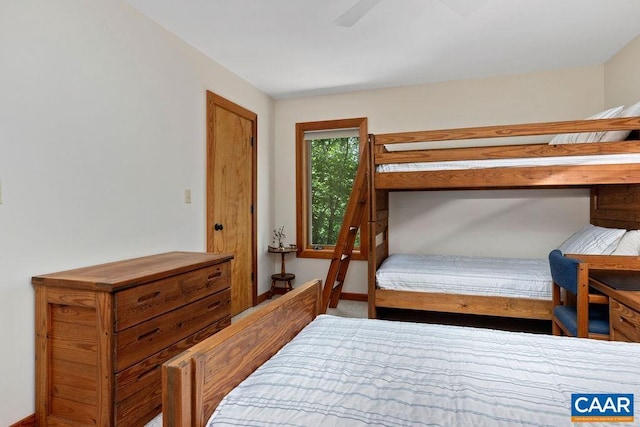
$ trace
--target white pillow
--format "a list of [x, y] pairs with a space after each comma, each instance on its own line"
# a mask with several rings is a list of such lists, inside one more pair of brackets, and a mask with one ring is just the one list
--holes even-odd
[[[550, 141], [549, 145], [579, 143], [586, 143], [599, 142], [606, 132], [588, 132], [586, 133], [576, 133], [558, 134]], [[587, 118], [587, 120], [613, 118], [617, 117], [623, 110], [624, 106], [614, 107]]]
[[623, 235], [616, 248], [612, 253], [612, 255], [625, 255], [636, 256], [640, 255], [640, 230], [629, 230]]
[[627, 230], [623, 229], [608, 228], [596, 226], [589, 224], [575, 233], [562, 243], [558, 248], [565, 254], [580, 254], [603, 255], [610, 255], [616, 248], [620, 240]]
[[[627, 138], [631, 131], [629, 130], [622, 130], [620, 131], [611, 131], [605, 132], [604, 136], [599, 140], [602, 142], [607, 142], [622, 141]], [[640, 102], [637, 103], [629, 107], [620, 113], [619, 117], [629, 117], [640, 116]]]

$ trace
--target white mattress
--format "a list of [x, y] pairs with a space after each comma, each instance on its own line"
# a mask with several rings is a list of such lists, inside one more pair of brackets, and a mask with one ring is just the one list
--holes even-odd
[[564, 165], [587, 165], [640, 163], [640, 154], [629, 154], [594, 155], [590, 156], [574, 156], [531, 158], [501, 159], [455, 161], [388, 164], [377, 165], [376, 172], [404, 172], [450, 170], [481, 169], [481, 168], [504, 167], [543, 166]]
[[437, 255], [394, 254], [385, 259], [376, 274], [378, 288], [385, 289], [455, 294], [512, 297], [551, 300], [551, 277], [548, 261], [543, 259], [503, 258]]
[[210, 420], [208, 426], [545, 426], [571, 426], [571, 393], [634, 393], [637, 421], [640, 402], [640, 345], [450, 326], [383, 321], [379, 320], [339, 318], [325, 315], [316, 319], [291, 342], [224, 398]]

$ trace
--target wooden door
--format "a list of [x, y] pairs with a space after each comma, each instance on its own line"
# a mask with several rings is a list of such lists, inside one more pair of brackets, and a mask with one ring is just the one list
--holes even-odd
[[217, 253], [233, 253], [231, 284], [231, 314], [234, 315], [255, 305], [257, 290], [256, 263], [256, 235], [255, 188], [257, 152], [256, 139], [257, 115], [211, 92], [207, 93], [207, 251]]

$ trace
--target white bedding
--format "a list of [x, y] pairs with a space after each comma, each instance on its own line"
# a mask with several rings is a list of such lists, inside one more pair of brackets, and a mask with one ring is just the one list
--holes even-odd
[[589, 156], [574, 156], [531, 158], [503, 159], [475, 160], [455, 161], [385, 164], [377, 165], [376, 172], [403, 172], [450, 170], [455, 170], [476, 169], [498, 167], [522, 167], [526, 166], [581, 165], [616, 164], [640, 163], [640, 154], [628, 154], [595, 155]]
[[209, 426], [544, 426], [571, 426], [571, 393], [635, 393], [634, 406], [640, 408], [640, 345], [450, 326], [344, 318], [322, 315], [312, 322], [290, 343], [224, 398], [209, 422]]
[[472, 295], [512, 297], [551, 300], [551, 276], [547, 259], [498, 258], [486, 257], [407, 254], [394, 254], [385, 259], [376, 274], [378, 288], [386, 289]]

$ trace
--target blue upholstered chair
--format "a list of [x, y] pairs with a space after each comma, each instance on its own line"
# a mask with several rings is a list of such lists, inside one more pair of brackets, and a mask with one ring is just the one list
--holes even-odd
[[566, 335], [584, 338], [609, 340], [608, 296], [589, 292], [588, 265], [575, 259], [563, 256], [562, 251], [555, 249], [549, 255], [549, 261], [553, 284], [553, 305], [552, 330], [554, 335]]

